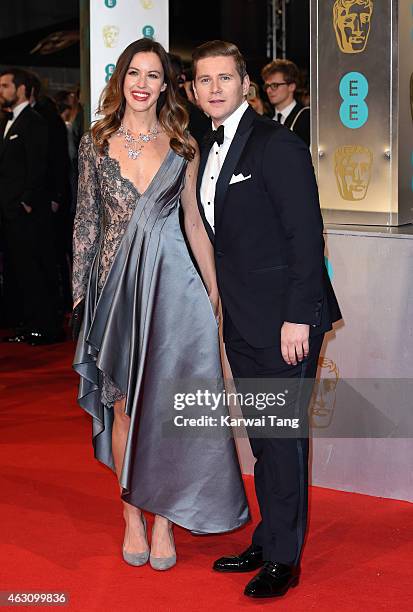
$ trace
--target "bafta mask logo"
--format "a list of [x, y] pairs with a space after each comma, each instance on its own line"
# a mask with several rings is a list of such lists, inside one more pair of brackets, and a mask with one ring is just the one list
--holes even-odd
[[144, 9], [149, 10], [153, 8], [153, 0], [141, 0], [141, 5], [142, 5]]
[[320, 374], [320, 378], [316, 381], [313, 392], [312, 397], [310, 415], [310, 420], [312, 427], [322, 429], [328, 428], [332, 421], [336, 403], [336, 390], [339, 378], [339, 371], [337, 366], [333, 360], [321, 356], [319, 360]]
[[102, 31], [103, 35], [104, 43], [105, 47], [110, 48], [115, 48], [118, 42], [119, 32], [119, 27], [111, 25], [106, 25], [108, 26], [104, 26]]
[[333, 9], [333, 22], [337, 40], [340, 50], [344, 53], [359, 53], [364, 51], [366, 47], [370, 31], [370, 26], [373, 10], [373, 0], [336, 0]]
[[341, 196], [344, 200], [351, 201], [358, 201], [363, 200], [366, 196], [371, 178], [373, 157], [372, 151], [365, 146], [345, 146], [337, 148], [335, 152], [335, 173], [338, 189]]

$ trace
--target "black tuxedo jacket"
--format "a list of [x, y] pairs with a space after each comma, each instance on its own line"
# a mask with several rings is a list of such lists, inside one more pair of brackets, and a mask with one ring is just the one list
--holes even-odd
[[301, 103], [297, 101], [296, 106], [292, 110], [286, 119], [284, 123], [285, 126], [291, 129], [310, 147], [310, 107], [304, 107]]
[[[202, 150], [198, 180], [198, 199], [200, 212], [211, 240], [214, 244], [218, 285], [223, 305], [242, 337], [253, 347], [269, 347], [279, 341], [281, 327], [284, 321], [309, 324], [312, 336], [331, 329], [332, 322], [342, 317], [324, 263], [323, 225], [318, 198], [318, 192], [309, 150], [305, 143], [283, 125], [257, 114], [252, 108], [248, 108], [242, 117], [217, 181], [215, 197], [215, 236], [206, 220], [200, 198], [200, 188], [209, 150]], [[242, 174], [247, 179], [230, 184], [232, 176]]]
[[45, 196], [47, 165], [47, 146], [48, 138], [47, 127], [43, 119], [33, 110], [28, 106], [20, 114], [14, 122], [4, 138], [3, 137], [7, 119], [3, 119], [0, 124], [0, 213], [3, 218], [14, 219], [23, 213], [27, 215], [21, 205], [21, 201], [38, 211], [46, 206]]
[[43, 98], [35, 104], [33, 108], [46, 122], [48, 130], [48, 170], [47, 199], [49, 202], [53, 200], [64, 206], [68, 206], [70, 195], [69, 175], [70, 163], [68, 147], [68, 142], [67, 129], [54, 104], [49, 98]]

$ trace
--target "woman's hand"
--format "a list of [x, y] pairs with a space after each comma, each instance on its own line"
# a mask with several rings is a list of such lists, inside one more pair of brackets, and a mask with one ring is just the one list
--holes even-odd
[[72, 338], [75, 342], [77, 340], [79, 335], [83, 319], [84, 314], [85, 298], [81, 298], [76, 301], [73, 309], [71, 318], [70, 325], [72, 332]]
[[32, 207], [23, 202], [21, 202], [21, 204], [25, 210], [27, 214], [30, 214], [32, 211]]

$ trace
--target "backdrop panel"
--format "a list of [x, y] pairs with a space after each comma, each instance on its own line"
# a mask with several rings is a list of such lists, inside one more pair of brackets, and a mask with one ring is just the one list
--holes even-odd
[[153, 38], [159, 42], [167, 49], [169, 44], [169, 0], [90, 0], [89, 12], [90, 34], [90, 88], [91, 116], [92, 120], [96, 118], [95, 114], [101, 92], [113, 72], [117, 60], [122, 51], [133, 41], [143, 37]]
[[411, 60], [413, 53], [413, 0], [311, 0], [311, 65], [312, 153], [318, 176], [321, 205], [325, 221], [329, 223], [350, 223], [372, 225], [398, 225], [413, 222], [413, 82]]

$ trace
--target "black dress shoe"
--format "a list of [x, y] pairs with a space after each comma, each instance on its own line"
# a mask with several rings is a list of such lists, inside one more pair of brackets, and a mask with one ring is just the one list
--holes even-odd
[[5, 342], [12, 343], [22, 343], [27, 342], [27, 334], [23, 333], [16, 333], [15, 335], [11, 336], [7, 336], [3, 338], [4, 343]]
[[260, 571], [247, 585], [243, 594], [253, 598], [265, 598], [282, 596], [291, 588], [297, 586], [299, 575], [296, 567], [275, 562], [266, 562]]
[[261, 567], [264, 563], [262, 551], [261, 547], [251, 545], [250, 547], [238, 556], [226, 557], [220, 558], [214, 562], [213, 567], [214, 570], [222, 572], [246, 572], [253, 571]]
[[33, 346], [38, 346], [52, 344], [61, 342], [65, 341], [65, 335], [63, 331], [62, 331], [51, 334], [49, 333], [36, 332], [32, 332], [26, 337], [26, 341]]

